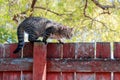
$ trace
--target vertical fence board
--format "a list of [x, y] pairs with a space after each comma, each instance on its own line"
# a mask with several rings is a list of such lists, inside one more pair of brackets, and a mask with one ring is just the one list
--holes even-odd
[[[59, 59], [63, 57], [63, 45], [62, 44], [54, 43], [49, 43], [47, 46], [47, 58], [59, 58]], [[55, 73], [50, 72], [48, 73], [47, 74], [47, 80], [61, 80], [61, 72]]]
[[[63, 59], [66, 58], [71, 58], [75, 59], [75, 43], [66, 43], [64, 44], [63, 45]], [[68, 72], [62, 72], [61, 76], [62, 74], [62, 80], [74, 80], [74, 73], [70, 72], [66, 73]]]
[[76, 80], [95, 80], [94, 73], [84, 73], [80, 72], [82, 73], [77, 73], [76, 78]]
[[[85, 59], [84, 58], [86, 59], [89, 58], [94, 58], [94, 51], [95, 45], [92, 43], [77, 43], [75, 47], [75, 53], [78, 59], [79, 58]], [[76, 78], [74, 79], [79, 80], [95, 80], [94, 77], [94, 73], [82, 72], [78, 73], [76, 73]]]
[[120, 58], [120, 42], [114, 42], [114, 58]]
[[[17, 44], [5, 44], [4, 46], [5, 50], [3, 56], [5, 58], [19, 58], [20, 56], [20, 54], [13, 54], [13, 50], [15, 49], [16, 45]], [[3, 72], [3, 80], [20, 80], [20, 77], [21, 73], [19, 72], [15, 72], [9, 71], [11, 72]]]
[[29, 57], [29, 58], [33, 57], [33, 45], [35, 44], [28, 42], [30, 43], [26, 42], [28, 43], [25, 43], [25, 45], [23, 49], [23, 57], [25, 58]]
[[[96, 45], [96, 58], [104, 59], [107, 58], [111, 58], [111, 54], [110, 56], [111, 53], [110, 48], [110, 43], [108, 42], [98, 42]], [[99, 72], [101, 73], [96, 73], [96, 79], [99, 80], [110, 80], [111, 78], [111, 73], [106, 73], [102, 72], [104, 73]]]
[[63, 58], [75, 58], [75, 53], [74, 55], [75, 51], [75, 44], [73, 43], [66, 43], [64, 44], [63, 45]]
[[21, 80], [20, 77], [20, 72], [4, 72], [3, 75], [3, 80]]
[[47, 78], [46, 80], [61, 80], [61, 75], [58, 71], [58, 73], [54, 73], [50, 72], [50, 74], [48, 71], [47, 75], [46, 79]]
[[114, 79], [112, 80], [120, 80], [120, 72], [116, 72], [115, 74], [114, 72]]
[[77, 43], [75, 47], [75, 54], [77, 54], [77, 58], [94, 58], [94, 46], [95, 48], [94, 43]]
[[18, 54], [13, 54], [13, 51], [16, 49], [17, 45], [18, 44], [7, 44], [5, 45], [5, 49], [6, 53], [5, 51], [5, 57], [10, 58], [20, 58], [21, 56], [21, 54], [17, 53]]
[[[120, 42], [114, 42], [114, 57], [115, 59], [120, 58]], [[114, 72], [114, 80], [120, 80], [120, 72]]]
[[34, 57], [33, 64], [33, 80], [46, 80], [46, 45], [45, 45], [41, 43], [34, 43], [34, 51], [33, 56], [34, 54], [33, 59]]
[[0, 80], [3, 80], [3, 72], [0, 72]]
[[111, 51], [110, 50], [110, 43], [108, 42], [97, 42], [96, 47], [96, 58], [110, 58]]
[[74, 73], [62, 73], [62, 80], [74, 80]]
[[[33, 48], [34, 44], [29, 42], [26, 42], [24, 47], [23, 50], [23, 58], [29, 58], [33, 57]], [[28, 71], [26, 72], [27, 71], [23, 71], [22, 78], [22, 80], [33, 80], [33, 73]]]
[[54, 43], [49, 43], [47, 46], [47, 58], [61, 58], [61, 57], [63, 54], [63, 45], [62, 44]]
[[32, 72], [23, 72], [22, 80], [33, 80], [33, 76]]
[[109, 73], [97, 73], [96, 76], [96, 80], [111, 80], [111, 74]]
[[13, 54], [13, 51], [16, 49], [17, 45], [18, 44], [13, 43], [15, 44], [5, 44], [5, 52], [4, 57], [7, 58], [21, 58], [21, 53]]

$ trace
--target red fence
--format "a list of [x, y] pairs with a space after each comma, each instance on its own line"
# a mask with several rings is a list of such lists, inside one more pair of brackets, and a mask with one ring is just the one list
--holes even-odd
[[36, 43], [32, 44], [30, 43], [26, 43], [24, 49], [23, 48], [23, 53], [15, 54], [12, 53], [14, 49], [15, 49], [17, 45], [15, 44], [10, 44], [0, 45], [0, 80], [120, 80], [120, 43], [118, 42], [111, 44], [109, 42], [101, 43], [103, 42], [100, 42], [96, 43], [68, 43], [64, 44], [50, 43], [47, 45], [45, 45], [41, 43]]

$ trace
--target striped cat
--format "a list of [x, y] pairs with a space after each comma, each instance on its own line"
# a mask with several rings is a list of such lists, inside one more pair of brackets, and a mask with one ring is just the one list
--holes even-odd
[[[45, 18], [35, 17], [28, 17], [30, 18], [26, 18], [18, 27], [17, 31], [18, 41], [18, 45], [16, 49], [13, 53], [17, 53], [21, 50], [24, 45], [24, 30], [27, 34], [28, 32], [28, 39], [30, 42], [45, 42], [43, 43], [47, 44], [47, 39], [50, 38], [56, 39], [60, 42], [58, 43], [62, 43], [61, 40], [63, 38], [69, 39], [73, 36], [72, 35], [73, 28], [70, 28], [61, 24], [51, 21]], [[41, 40], [37, 40], [39, 37], [43, 37], [42, 41]]]

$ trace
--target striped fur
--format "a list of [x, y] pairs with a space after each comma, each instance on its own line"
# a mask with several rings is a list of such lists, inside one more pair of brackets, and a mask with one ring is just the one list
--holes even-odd
[[18, 41], [18, 46], [14, 52], [12, 53], [17, 53], [23, 48], [24, 44], [24, 30], [27, 34], [28, 33], [29, 36], [28, 39], [30, 42], [40, 42], [40, 40], [36, 40], [40, 37], [43, 37], [42, 43], [43, 41], [46, 45], [47, 42], [46, 42], [48, 38], [50, 38], [57, 39], [61, 44], [61, 40], [59, 39], [64, 38], [70, 39], [72, 36], [72, 28], [71, 28], [64, 26], [63, 25], [49, 20], [45, 18], [35, 17], [29, 17], [31, 18], [26, 18], [18, 27], [17, 31]]

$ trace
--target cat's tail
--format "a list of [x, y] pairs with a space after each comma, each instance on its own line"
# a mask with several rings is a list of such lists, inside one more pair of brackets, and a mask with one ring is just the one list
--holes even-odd
[[22, 26], [19, 26], [17, 30], [18, 41], [18, 45], [14, 52], [13, 53], [15, 54], [19, 52], [24, 46], [24, 30]]

